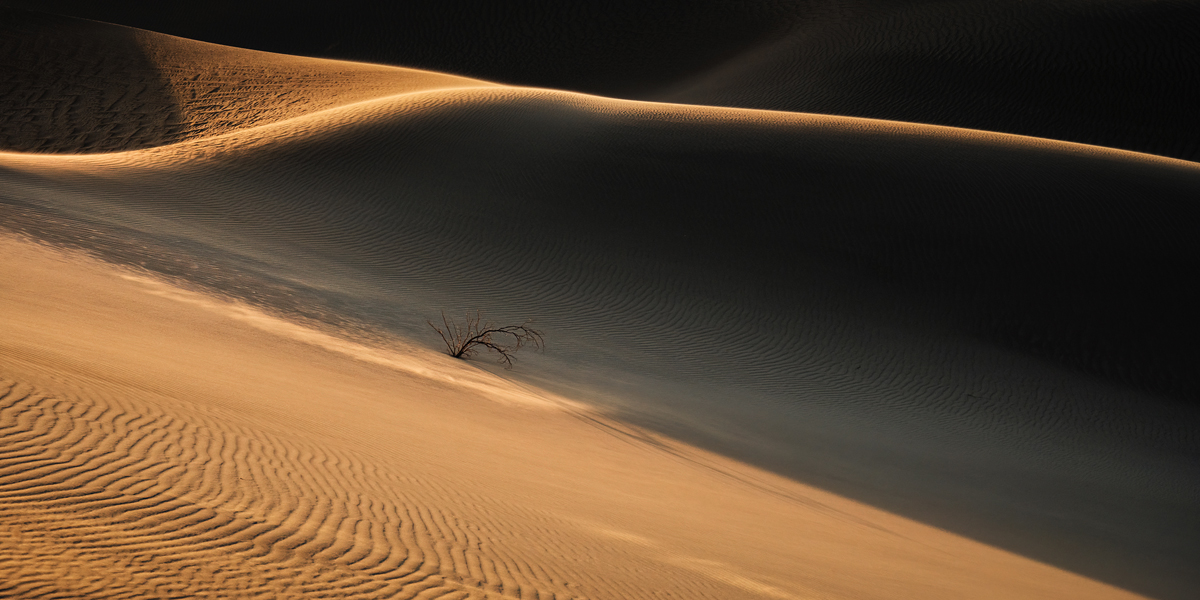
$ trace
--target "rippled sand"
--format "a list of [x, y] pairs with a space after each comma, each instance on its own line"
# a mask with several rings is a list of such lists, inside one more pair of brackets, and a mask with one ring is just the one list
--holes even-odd
[[0, 372], [0, 508], [6, 597], [145, 597], [209, 595], [239, 597], [491, 597], [890, 598], [919, 592], [923, 597], [1130, 598], [1134, 595], [821, 491], [607, 418], [593, 410], [533, 389], [525, 389], [426, 349], [369, 347], [285, 322], [249, 307], [178, 289], [80, 257], [6, 239], [2, 243], [3, 368]]

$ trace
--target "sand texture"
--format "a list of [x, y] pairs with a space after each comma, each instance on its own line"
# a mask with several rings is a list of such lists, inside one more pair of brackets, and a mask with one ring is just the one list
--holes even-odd
[[[391, 67], [246, 51], [101, 23], [7, 11], [0, 51], [3, 72], [0, 181], [0, 579], [5, 597], [754, 598], [1192, 598], [1200, 585], [1200, 350], [1199, 296], [1189, 278], [1200, 266], [1200, 164], [1165, 156], [985, 130], [839, 115], [696, 104], [743, 92], [768, 104], [781, 87], [816, 80], [789, 66], [833, 26], [775, 32], [769, 46], [728, 41], [729, 61], [662, 78], [654, 93], [686, 103], [618, 99]], [[425, 320], [476, 308], [503, 322], [534, 317], [547, 336], [545, 353], [520, 352], [516, 370], [444, 356]], [[924, 3], [903, 15], [932, 21], [963, 10], [968, 33], [1002, 17], [973, 3]], [[926, 77], [916, 66], [865, 57], [877, 108], [897, 99], [869, 73]], [[1184, 122], [1178, 143], [1128, 119], [1111, 129], [1175, 148], [1196, 147]], [[905, 25], [932, 40], [879, 39], [939, 56], [944, 27]], [[1079, 127], [1118, 147], [1094, 117], [1111, 97], [1077, 109]], [[1018, 89], [1031, 128], [1045, 114]], [[874, 32], [882, 11], [848, 21]]]
[[[180, 291], [83, 260], [3, 240], [3, 366], [0, 375], [0, 503], [4, 597], [539, 598], [888, 598], [920, 592], [921, 597], [1130, 598], [1134, 595], [711, 455], [529, 391], [496, 399], [453, 381], [465, 367], [428, 350], [375, 353], [393, 362], [356, 360], [354, 344], [321, 347], [320, 334], [279, 323], [256, 311]], [[436, 369], [437, 378], [419, 376], [420, 369]]]
[[0, 8], [0, 148], [12, 151], [48, 153], [80, 153], [131, 150], [195, 139], [275, 122], [337, 106], [412, 91], [488, 84], [463, 78], [402, 68], [274, 55], [202, 43], [124, 27]]

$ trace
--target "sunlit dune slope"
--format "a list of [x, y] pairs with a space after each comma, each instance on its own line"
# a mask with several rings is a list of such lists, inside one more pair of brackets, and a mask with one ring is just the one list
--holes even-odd
[[140, 3], [103, 3], [54, 0], [9, 3], [79, 15], [242, 47], [383, 62], [470, 75], [492, 80], [624, 97], [889, 119], [982, 129], [1115, 147], [1193, 160], [1200, 156], [1200, 121], [1191, 89], [1200, 66], [1200, 45], [1193, 40], [1200, 27], [1200, 4], [1190, 0], [1058, 0], [1050, 3], [1007, 0], [904, 1], [846, 0], [619, 2], [559, 2], [544, 0], [490, 5], [439, 0], [393, 3], [350, 1], [331, 12], [325, 5], [266, 2], [225, 6], [208, 3], [166, 11]]
[[1195, 410], [1148, 392], [1192, 393], [1196, 294], [1178, 276], [1197, 267], [1194, 204], [1200, 193], [1200, 167], [1182, 161], [1028, 138], [883, 121], [619, 101], [555, 91], [495, 87], [417, 93], [365, 102], [241, 132], [137, 152], [88, 156], [0, 155], [9, 222], [41, 236], [59, 234], [106, 254], [261, 302], [312, 306], [412, 338], [429, 340], [423, 320], [440, 310], [482, 307], [502, 318], [536, 317], [545, 325], [554, 349], [528, 365], [531, 382], [595, 402], [620, 415], [782, 472], [1073, 571], [1163, 598], [1182, 598], [1197, 585], [1197, 503]]
[[0, 596], [17, 598], [112, 597], [523, 599], [735, 598], [787, 600], [929, 598], [1132, 600], [1139, 596], [806, 486], [644, 431], [421, 348], [369, 348], [238, 305], [195, 294], [89, 261], [4, 238], [0, 243], [0, 533]]
[[53, 153], [109, 152], [157, 146], [257, 126], [363, 100], [419, 90], [488, 85], [479, 81], [410, 69], [269, 54], [214, 45], [113, 25], [0, 8], [0, 150]]

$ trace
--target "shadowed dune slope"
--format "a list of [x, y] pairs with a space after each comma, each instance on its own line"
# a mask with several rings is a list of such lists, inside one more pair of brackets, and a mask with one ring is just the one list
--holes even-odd
[[1137, 0], [1073, 0], [1053, 2], [963, 0], [952, 2], [890, 2], [842, 6], [826, 18], [794, 20], [788, 33], [654, 98], [692, 103], [835, 114], [938, 124], [1005, 132], [1134, 150], [1190, 160], [1200, 160], [1200, 116], [1195, 112], [1194, 74], [1200, 71], [1200, 46], [1193, 33], [1200, 29], [1200, 3], [1192, 1], [1144, 2]]
[[519, 84], [560, 88], [620, 97], [877, 118], [982, 129], [1122, 148], [1191, 160], [1200, 156], [1200, 122], [1191, 88], [1200, 66], [1200, 48], [1193, 33], [1200, 28], [1200, 4], [1191, 0], [1060, 0], [1052, 2], [995, 1], [802, 0], [739, 2], [518, 2], [482, 9], [455, 2], [355, 3], [330, 11], [322, 5], [299, 7], [271, 2], [163, 10], [127, 3], [38, 2], [27, 5], [242, 47], [401, 64]]
[[[25, 230], [41, 235], [62, 221], [99, 251], [219, 288], [240, 277], [272, 284], [222, 290], [257, 300], [310, 298], [325, 309], [409, 337], [429, 339], [423, 321], [440, 309], [489, 308], [500, 318], [535, 316], [546, 326], [554, 350], [528, 363], [530, 381], [601, 404], [626, 418], [1058, 566], [1161, 598], [1184, 598], [1197, 587], [1197, 417], [1193, 408], [1145, 392], [1157, 390], [1195, 397], [1196, 294], [1178, 276], [1199, 266], [1194, 202], [1200, 195], [1200, 168], [1187, 162], [1044, 140], [882, 121], [619, 101], [546, 90], [487, 88], [417, 93], [358, 104], [241, 132], [139, 152], [69, 157], [0, 154], [0, 179], [10, 215], [27, 215]], [[127, 240], [104, 248], [105, 231]]]
[[157, 146], [257, 126], [337, 106], [410, 91], [489, 84], [459, 77], [392, 67], [276, 55], [221, 46], [107, 24], [0, 8], [0, 150], [51, 153], [111, 152]]

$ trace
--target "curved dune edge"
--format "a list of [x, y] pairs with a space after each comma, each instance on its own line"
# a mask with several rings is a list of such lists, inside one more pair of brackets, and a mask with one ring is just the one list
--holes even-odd
[[997, 131], [1134, 150], [1193, 161], [1200, 158], [1200, 129], [1186, 81], [1200, 65], [1200, 52], [1188, 41], [1200, 20], [1200, 11], [1194, 3], [1126, 0], [1039, 3], [958, 0], [947, 2], [876, 3], [838, 1], [809, 5], [810, 15], [799, 11], [786, 19], [786, 31], [738, 53], [721, 64], [676, 83], [649, 98], [692, 103], [872, 117]]
[[432, 598], [567, 597], [812, 598], [1137, 598], [1132, 594], [895, 516], [612, 421], [573, 406], [547, 411], [491, 401], [478, 388], [430, 380], [274, 333], [198, 304], [197, 298], [88, 259], [5, 238], [0, 243], [0, 270], [11, 284], [0, 287], [0, 479], [0, 511], [6, 523], [0, 546], [8, 593], [29, 597], [81, 594], [143, 595], [184, 594]]
[[488, 12], [456, 10], [446, 3], [350, 4], [333, 13], [322, 8], [236, 7], [180, 7], [165, 14], [151, 7], [44, 1], [12, 3], [242, 46], [313, 55], [335, 55], [473, 75], [490, 80], [632, 98], [880, 118], [1000, 131], [1107, 146], [1196, 160], [1200, 127], [1188, 81], [1200, 65], [1200, 54], [1189, 40], [1200, 21], [1200, 11], [1193, 3], [1122, 0], [1041, 3], [958, 0], [950, 2], [886, 3], [852, 0], [766, 2], [592, 3], [532, 3]]
[[765, 130], [780, 127], [799, 132], [808, 130], [825, 135], [838, 134], [865, 138], [876, 144], [906, 140], [952, 145], [960, 144], [1039, 153], [1038, 158], [1081, 157], [1137, 165], [1168, 167], [1183, 173], [1199, 173], [1200, 167], [1193, 161], [1131, 150], [1001, 132], [903, 121], [765, 109], [699, 105], [611, 98], [561, 90], [503, 85], [446, 76], [456, 85], [444, 85], [439, 73], [410, 70], [416, 74], [431, 76], [429, 84], [309, 110], [223, 130], [215, 128], [204, 135], [147, 148], [122, 149], [92, 154], [65, 154], [0, 151], [8, 166], [41, 165], [80, 170], [118, 166], [161, 167], [264, 146], [303, 143], [307, 137], [338, 135], [340, 130], [372, 127], [374, 122], [384, 122], [429, 110], [467, 109], [533, 102], [606, 118], [702, 126], [744, 125]]
[[267, 124], [365, 100], [422, 90], [493, 85], [482, 81], [440, 73], [381, 65], [290, 56], [228, 47], [104, 23], [0, 9], [0, 70], [8, 79], [0, 83], [0, 150], [59, 154], [115, 152], [195, 140]]

